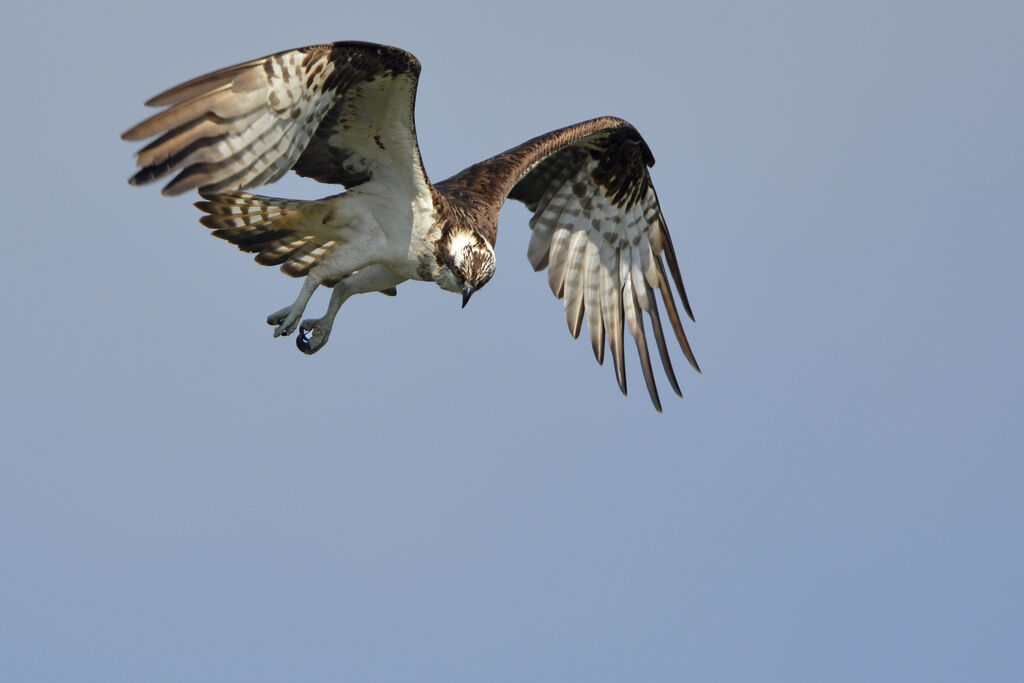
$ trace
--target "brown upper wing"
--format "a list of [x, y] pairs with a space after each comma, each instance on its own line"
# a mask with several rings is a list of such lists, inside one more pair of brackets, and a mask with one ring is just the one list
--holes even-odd
[[523, 202], [534, 213], [530, 223], [533, 233], [527, 255], [535, 270], [547, 269], [550, 287], [555, 296], [564, 300], [569, 332], [578, 337], [585, 315], [596, 359], [602, 363], [606, 339], [614, 360], [616, 376], [622, 392], [627, 392], [623, 346], [624, 328], [628, 328], [635, 341], [651, 400], [660, 412], [661, 407], [651, 365], [642, 313], [647, 314], [670, 385], [681, 396], [668, 353], [655, 293], [660, 293], [670, 324], [688, 361], [700, 371], [684, 332], [669, 280], [673, 280], [687, 314], [693, 318], [671, 241], [648, 170], [654, 163], [653, 155], [636, 129], [622, 119], [603, 117], [548, 133], [470, 168], [437, 186], [457, 196], [475, 195], [498, 208], [506, 196]]
[[176, 177], [163, 188], [171, 196], [197, 188], [205, 192], [245, 189], [275, 181], [290, 169], [323, 182], [356, 185], [369, 180], [380, 163], [398, 164], [409, 174], [423, 174], [415, 134], [413, 111], [420, 66], [414, 56], [397, 48], [358, 42], [341, 42], [286, 51], [210, 73], [173, 88], [149, 100], [146, 105], [168, 107], [124, 133], [123, 139], [133, 141], [159, 136], [138, 152], [139, 171], [129, 180], [133, 184], [145, 184], [177, 172]]

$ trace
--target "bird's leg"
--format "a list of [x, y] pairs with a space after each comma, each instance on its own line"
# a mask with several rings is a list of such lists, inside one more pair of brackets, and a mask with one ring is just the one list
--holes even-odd
[[336, 316], [343, 303], [350, 297], [356, 294], [379, 291], [392, 288], [405, 281], [406, 279], [396, 275], [385, 266], [373, 265], [358, 271], [338, 283], [334, 287], [330, 301], [325, 315], [319, 319], [309, 319], [302, 321], [296, 341], [297, 348], [307, 354], [312, 354], [324, 346], [328, 340]]
[[298, 296], [291, 306], [282, 309], [268, 316], [267, 323], [271, 325], [276, 325], [274, 332], [274, 337], [290, 335], [295, 330], [309, 300], [314, 292], [323, 280], [322, 275], [315, 275], [312, 271], [305, 279], [302, 287]]

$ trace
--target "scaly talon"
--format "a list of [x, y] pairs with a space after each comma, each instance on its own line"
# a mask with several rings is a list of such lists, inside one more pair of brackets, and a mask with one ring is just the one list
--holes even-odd
[[325, 345], [330, 335], [330, 326], [322, 324], [322, 319], [307, 319], [302, 322], [299, 328], [299, 334], [296, 339], [296, 345], [299, 350], [307, 354], [313, 354]]
[[272, 314], [267, 317], [267, 323], [270, 325], [275, 325], [274, 337], [285, 336], [292, 334], [295, 330], [302, 312], [302, 311], [293, 312], [293, 307], [287, 307]]

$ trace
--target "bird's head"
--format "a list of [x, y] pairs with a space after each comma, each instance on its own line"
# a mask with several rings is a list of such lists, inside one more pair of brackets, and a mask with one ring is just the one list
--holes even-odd
[[462, 293], [464, 308], [474, 292], [484, 286], [493, 276], [495, 268], [495, 255], [492, 247], [486, 239], [471, 230], [452, 232], [450, 239], [442, 242], [438, 255], [438, 262], [441, 267], [437, 283], [445, 290]]

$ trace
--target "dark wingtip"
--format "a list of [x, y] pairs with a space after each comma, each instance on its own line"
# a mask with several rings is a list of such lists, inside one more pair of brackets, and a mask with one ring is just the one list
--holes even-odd
[[628, 394], [627, 389], [627, 385], [624, 367], [620, 372], [619, 367], [617, 363], [615, 367], [616, 371], [616, 378], [621, 392], [624, 396]]
[[160, 176], [153, 166], [148, 166], [139, 170], [129, 179], [129, 183], [134, 186], [139, 186], [151, 183]]
[[691, 321], [695, 323], [695, 318], [686, 294], [685, 289], [680, 290], [681, 299], [684, 309]]
[[143, 122], [122, 133], [119, 137], [124, 141], [133, 142], [142, 140], [149, 136], [141, 133], [140, 130], [144, 122]]
[[648, 378], [648, 391], [654, 408], [660, 413], [662, 412], [662, 407], [658, 391], [656, 387], [652, 382], [653, 378]]

